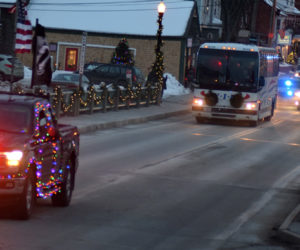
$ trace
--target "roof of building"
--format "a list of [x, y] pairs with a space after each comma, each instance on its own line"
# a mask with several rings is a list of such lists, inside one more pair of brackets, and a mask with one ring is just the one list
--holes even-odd
[[[279, 0], [276, 3], [276, 8], [281, 11], [281, 15], [300, 15], [300, 11], [294, 6], [287, 5], [286, 2], [287, 1]], [[264, 0], [268, 5], [272, 7], [273, 5], [273, 0]]]
[[16, 3], [16, 0], [1, 0], [0, 3], [0, 4], [5, 3], [12, 3], [12, 4]]
[[9, 8], [13, 6], [16, 2], [16, 0], [0, 0], [0, 8]]
[[[31, 0], [28, 9], [28, 15], [34, 27], [37, 18], [40, 24], [47, 28], [53, 29], [72, 30], [112, 34], [151, 36], [156, 36], [158, 26], [157, 22], [158, 16], [157, 7], [160, 1], [156, 0], [90, 0], [86, 1], [80, 0]], [[162, 36], [182, 37], [185, 34], [194, 4], [194, 1], [172, 0], [165, 0], [166, 10], [162, 20], [163, 27]]]

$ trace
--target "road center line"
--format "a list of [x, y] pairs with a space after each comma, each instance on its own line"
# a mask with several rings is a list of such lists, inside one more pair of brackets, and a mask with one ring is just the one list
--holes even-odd
[[[216, 238], [217, 240], [224, 241], [231, 237], [234, 234], [252, 217], [260, 211], [272, 198], [289, 184], [292, 180], [297, 178], [300, 174], [300, 165], [293, 170], [281, 178], [272, 185], [271, 189], [264, 194], [259, 200], [253, 203], [251, 207], [240, 215], [225, 231], [219, 234]], [[221, 243], [219, 244], [223, 244], [223, 242]]]

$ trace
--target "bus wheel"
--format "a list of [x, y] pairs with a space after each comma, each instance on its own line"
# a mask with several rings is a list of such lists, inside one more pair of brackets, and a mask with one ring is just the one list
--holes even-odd
[[273, 118], [275, 106], [275, 101], [273, 101], [272, 104], [271, 112], [270, 116], [264, 118], [265, 121], [271, 121], [272, 116]]

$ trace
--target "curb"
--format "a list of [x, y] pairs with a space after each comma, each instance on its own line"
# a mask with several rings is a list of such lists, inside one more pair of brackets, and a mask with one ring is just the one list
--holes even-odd
[[163, 119], [168, 118], [173, 116], [177, 116], [187, 114], [191, 112], [191, 108], [187, 108], [189, 109], [177, 110], [179, 111], [168, 112], [160, 114], [151, 115], [143, 117], [138, 118], [134, 118], [123, 120], [114, 121], [105, 123], [101, 123], [89, 125], [78, 128], [81, 135], [82, 134], [83, 134], [100, 130], [108, 129], [113, 128], [119, 128], [124, 126], [129, 125], [144, 123], [150, 121]]
[[278, 230], [278, 234], [279, 238], [285, 241], [291, 242], [295, 243], [300, 244], [300, 233], [293, 232], [289, 230], [289, 228], [296, 216], [299, 214], [300, 210], [300, 205], [298, 205], [288, 216], [280, 226]]

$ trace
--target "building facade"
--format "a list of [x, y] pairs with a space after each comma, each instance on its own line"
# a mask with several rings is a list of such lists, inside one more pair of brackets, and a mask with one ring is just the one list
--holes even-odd
[[[119, 10], [123, 7], [116, 5], [107, 9], [96, 0], [95, 3], [99, 11], [81, 5], [73, 14], [69, 9], [57, 11], [62, 5], [47, 5], [44, 10], [41, 9], [44, 5], [42, 0], [30, 0], [28, 7], [28, 14], [34, 29], [36, 20], [45, 27], [46, 35], [46, 39], [49, 44], [50, 52], [52, 58], [54, 69], [65, 70], [78, 70], [82, 62], [81, 57], [83, 32], [87, 32], [84, 62], [90, 62], [95, 61], [105, 63], [110, 63], [114, 51], [119, 42], [122, 38], [126, 38], [134, 56], [135, 65], [141, 69], [146, 76], [152, 64], [155, 60], [155, 49], [157, 42], [157, 13], [152, 6], [147, 9], [144, 3], [140, 12], [135, 5], [132, 12], [128, 11], [129, 6], [122, 12], [114, 11], [113, 7]], [[193, 2], [180, 2], [176, 3], [166, 0], [167, 10], [162, 20], [163, 28], [162, 34], [165, 72], [171, 73], [182, 83], [185, 76], [185, 69], [193, 64], [200, 42], [200, 31], [197, 4]], [[6, 16], [4, 23], [11, 24], [6, 29], [5, 35], [11, 34], [9, 38], [3, 36], [2, 42], [0, 47], [4, 48], [5, 41], [10, 48], [2, 50], [14, 55], [16, 14], [12, 15], [11, 14]], [[31, 67], [32, 63], [32, 54], [19, 54], [17, 55], [26, 66]], [[120, 23], [114, 23], [112, 19], [121, 19]], [[8, 18], [14, 18], [13, 22]], [[182, 17], [179, 20], [178, 15]]]

